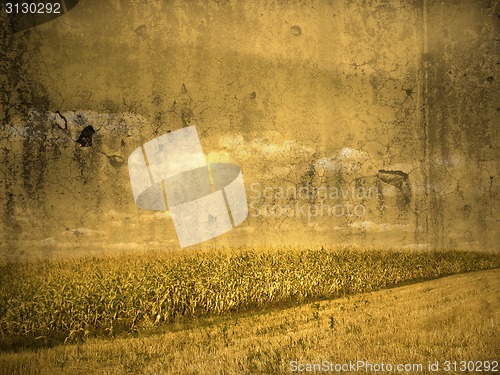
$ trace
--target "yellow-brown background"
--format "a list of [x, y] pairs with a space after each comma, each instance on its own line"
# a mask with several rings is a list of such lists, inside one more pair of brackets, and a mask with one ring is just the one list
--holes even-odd
[[[1, 215], [0, 244], [3, 254], [14, 257], [41, 251], [48, 254], [143, 248], [177, 248], [175, 233], [169, 214], [140, 211], [134, 206], [125, 162], [131, 151], [151, 138], [186, 125], [196, 125], [209, 161], [230, 161], [241, 166], [250, 200], [252, 183], [276, 187], [292, 183], [298, 186], [375, 187], [384, 193], [363, 203], [367, 210], [364, 218], [325, 217], [309, 222], [305, 217], [275, 218], [250, 217], [237, 229], [204, 245], [223, 244], [352, 244], [380, 247], [424, 247], [499, 250], [498, 180], [499, 176], [498, 46], [499, 8], [495, 2], [481, 1], [292, 1], [150, 1], [82, 1], [68, 14], [32, 29], [11, 34], [2, 9], [1, 64]], [[74, 141], [86, 124], [98, 129], [92, 147], [82, 148]], [[409, 179], [390, 182], [382, 170], [403, 171]], [[68, 131], [59, 128], [63, 123], [56, 110], [68, 119]]]

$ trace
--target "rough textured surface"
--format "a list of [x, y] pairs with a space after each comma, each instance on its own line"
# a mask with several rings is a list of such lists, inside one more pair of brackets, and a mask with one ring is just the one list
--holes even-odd
[[[354, 1], [275, 2], [175, 1], [120, 1], [98, 2], [83, 0], [65, 15], [34, 28], [11, 33], [2, 7], [0, 43], [1, 120], [0, 139], [0, 188], [1, 208], [0, 245], [3, 254], [16, 258], [37, 252], [108, 251], [112, 249], [177, 247], [177, 239], [168, 212], [155, 213], [137, 210], [132, 198], [126, 163], [130, 151], [156, 136], [187, 125], [196, 125], [209, 161], [230, 161], [242, 167], [252, 214], [239, 228], [206, 244], [356, 244], [360, 246], [381, 246], [499, 250], [499, 183], [498, 35], [500, 7], [489, 1], [412, 2]], [[346, 205], [359, 208], [348, 215]], [[300, 196], [285, 193], [302, 189]]]

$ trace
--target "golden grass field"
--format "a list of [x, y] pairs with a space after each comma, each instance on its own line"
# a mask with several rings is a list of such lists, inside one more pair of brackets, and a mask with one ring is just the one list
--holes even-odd
[[0, 365], [4, 373], [33, 374], [270, 374], [290, 373], [290, 361], [295, 360], [302, 362], [326, 360], [338, 363], [359, 359], [375, 362], [395, 363], [419, 363], [426, 364], [430, 361], [489, 360], [498, 359], [500, 351], [500, 270], [496, 269], [452, 276], [432, 281], [332, 300], [323, 300], [310, 304], [232, 314], [173, 324], [154, 334], [111, 339], [94, 338], [78, 344], [64, 345], [35, 352], [4, 353], [0, 357]]
[[[171, 256], [76, 259], [2, 265], [0, 301], [2, 340], [0, 367], [3, 373], [34, 374], [115, 374], [135, 373], [210, 374], [291, 373], [291, 360], [299, 364], [329, 362], [333, 364], [361, 360], [377, 363], [424, 363], [424, 371], [429, 361], [497, 360], [500, 352], [499, 316], [500, 276], [498, 255], [454, 252], [361, 252], [317, 250], [262, 252], [249, 251], [200, 253], [189, 256]], [[462, 272], [470, 273], [429, 281], [423, 281]]]

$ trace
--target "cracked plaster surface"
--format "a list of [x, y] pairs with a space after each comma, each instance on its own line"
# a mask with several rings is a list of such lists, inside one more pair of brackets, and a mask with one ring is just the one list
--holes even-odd
[[[126, 165], [128, 153], [150, 139], [183, 126], [196, 125], [209, 162], [231, 161], [242, 168], [251, 212], [240, 228], [201, 246], [231, 245], [356, 245], [362, 247], [448, 248], [499, 251], [499, 203], [498, 16], [500, 8], [489, 1], [454, 1], [448, 2], [320, 1], [292, 4], [262, 1], [243, 4], [226, 2], [156, 1], [145, 3], [129, 1], [92, 2], [82, 0], [70, 13], [34, 28], [12, 33], [2, 12], [0, 44], [1, 120], [0, 137], [0, 247], [4, 256], [18, 258], [38, 254], [100, 253], [122, 249], [177, 248], [177, 241], [169, 213], [138, 211], [133, 202]], [[324, 206], [363, 206], [363, 216], [317, 210]], [[286, 192], [301, 191], [300, 197]]]

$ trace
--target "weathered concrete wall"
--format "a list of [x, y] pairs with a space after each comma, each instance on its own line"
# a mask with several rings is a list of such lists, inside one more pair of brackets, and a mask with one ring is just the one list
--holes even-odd
[[[133, 203], [126, 163], [129, 152], [157, 135], [188, 125], [196, 125], [209, 161], [232, 161], [242, 168], [252, 214], [241, 227], [206, 244], [356, 244], [360, 246], [448, 248], [499, 250], [499, 190], [498, 31], [500, 8], [486, 1], [421, 2], [351, 1], [281, 2], [156, 1], [151, 2], [121, 1], [99, 2], [82, 0], [70, 13], [34, 28], [16, 33], [8, 32], [8, 22], [3, 11], [1, 43], [1, 168], [2, 225], [0, 239], [3, 252], [13, 257], [39, 250], [46, 252], [129, 248], [178, 247], [169, 213], [140, 212]], [[302, 188], [302, 196], [284, 194]], [[346, 213], [347, 206], [358, 207], [357, 213]]]

